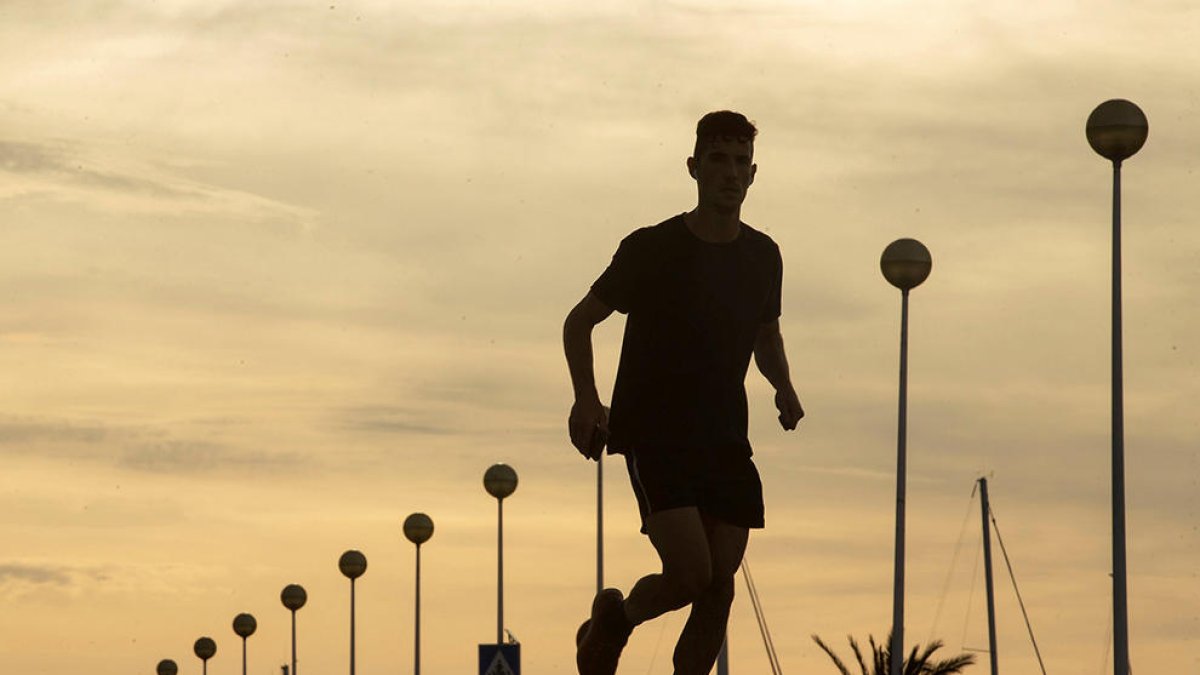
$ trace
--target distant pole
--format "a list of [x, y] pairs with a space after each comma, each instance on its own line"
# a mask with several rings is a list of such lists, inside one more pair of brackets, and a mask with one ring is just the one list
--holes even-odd
[[291, 612], [291, 675], [297, 675], [296, 622], [296, 612], [306, 604], [307, 596], [305, 589], [297, 584], [289, 584], [281, 591], [281, 603]]
[[350, 579], [351, 586], [350, 599], [350, 675], [355, 675], [356, 664], [355, 659], [356, 654], [355, 637], [355, 580], [365, 572], [367, 567], [367, 561], [364, 554], [356, 550], [348, 550], [342, 554], [339, 560], [339, 569], [343, 575]]
[[423, 513], [413, 513], [405, 519], [403, 526], [403, 531], [407, 539], [415, 544], [416, 552], [415, 609], [414, 666], [414, 675], [420, 675], [420, 655], [421, 633], [420, 629], [421, 611], [421, 545], [430, 539], [434, 531], [433, 521], [429, 516]]
[[981, 495], [982, 533], [984, 552], [986, 590], [988, 613], [989, 647], [991, 670], [991, 675], [998, 675], [998, 657], [996, 631], [992, 559], [990, 539], [990, 505], [986, 477], [978, 480]]
[[177, 675], [178, 669], [176, 662], [170, 659], [163, 659], [157, 664], [156, 669], [157, 675]]
[[603, 452], [597, 459], [597, 557], [596, 580], [596, 591], [598, 595], [604, 588], [603, 582], [604, 552], [603, 523]]
[[216, 652], [216, 644], [210, 637], [201, 637], [195, 641], [193, 649], [195, 655], [202, 660], [202, 674], [207, 675], [207, 662]]
[[728, 641], [726, 636], [723, 640], [721, 649], [718, 655], [717, 664], [717, 675], [729, 675], [728, 652]]
[[1085, 129], [1088, 144], [1099, 154], [1113, 163], [1112, 239], [1112, 375], [1111, 382], [1112, 420], [1111, 425], [1112, 461], [1113, 608], [1114, 632], [1114, 675], [1129, 675], [1129, 669], [1125, 500], [1124, 465], [1122, 314], [1121, 269], [1121, 163], [1140, 150], [1148, 135], [1148, 120], [1138, 106], [1124, 99], [1112, 99], [1097, 106], [1089, 116]]
[[247, 639], [256, 632], [257, 624], [256, 620], [251, 614], [245, 613], [241, 613], [235, 617], [232, 624], [234, 632], [242, 638], [242, 675], [247, 675]]
[[880, 261], [881, 270], [887, 281], [902, 291], [897, 458], [897, 485], [892, 641], [890, 647], [890, 675], [901, 675], [904, 649], [904, 597], [905, 551], [907, 397], [908, 307], [909, 291], [923, 282], [928, 276], [932, 266], [930, 252], [920, 241], [905, 238], [894, 241], [885, 248]]
[[497, 499], [498, 505], [498, 571], [497, 636], [496, 645], [503, 644], [503, 632], [504, 628], [503, 611], [504, 607], [503, 602], [503, 500], [514, 492], [517, 486], [518, 478], [516, 472], [506, 464], [500, 463], [489, 467], [484, 476], [484, 486], [488, 493]]

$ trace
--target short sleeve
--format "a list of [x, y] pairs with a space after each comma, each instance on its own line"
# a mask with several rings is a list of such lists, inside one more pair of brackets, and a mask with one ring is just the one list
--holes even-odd
[[769, 280], [767, 296], [763, 306], [763, 313], [759, 320], [763, 323], [767, 323], [778, 319], [781, 315], [781, 301], [783, 268], [781, 255], [778, 248], [773, 246], [769, 260], [771, 270]]
[[610, 307], [623, 314], [628, 313], [632, 307], [636, 295], [638, 279], [640, 275], [640, 259], [644, 256], [638, 255], [638, 247], [632, 235], [622, 240], [609, 265], [591, 287], [591, 293]]

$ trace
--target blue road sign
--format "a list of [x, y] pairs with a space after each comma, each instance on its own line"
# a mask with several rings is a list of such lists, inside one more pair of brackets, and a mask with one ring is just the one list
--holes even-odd
[[520, 675], [520, 644], [482, 644], [478, 645], [479, 659], [479, 675]]

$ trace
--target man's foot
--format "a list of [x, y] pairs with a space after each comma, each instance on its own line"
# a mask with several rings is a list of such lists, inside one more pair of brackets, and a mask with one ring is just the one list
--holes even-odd
[[580, 675], [614, 675], [621, 652], [633, 628], [624, 614], [622, 593], [617, 589], [609, 588], [598, 593], [593, 602], [591, 618], [582, 625], [577, 634], [577, 665]]

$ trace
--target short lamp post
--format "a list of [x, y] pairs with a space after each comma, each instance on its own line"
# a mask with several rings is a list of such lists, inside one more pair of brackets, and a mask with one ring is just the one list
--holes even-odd
[[1121, 279], [1121, 163], [1140, 150], [1148, 136], [1148, 119], [1137, 105], [1122, 99], [1112, 99], [1097, 106], [1087, 119], [1085, 131], [1090, 147], [1113, 164], [1112, 241], [1112, 322], [1111, 334], [1112, 362], [1111, 394], [1112, 492], [1114, 670], [1116, 675], [1129, 675], [1126, 546], [1123, 405], [1123, 365]]
[[217, 648], [215, 641], [208, 637], [201, 637], [195, 641], [193, 649], [195, 655], [202, 660], [202, 671], [203, 675], [207, 675], [207, 661], [215, 655]]
[[176, 662], [170, 659], [163, 659], [157, 664], [156, 669], [157, 675], [177, 675], [178, 669]]
[[504, 619], [503, 588], [503, 500], [514, 492], [518, 483], [518, 475], [508, 464], [498, 463], [488, 468], [485, 473], [483, 481], [486, 491], [498, 501], [498, 580], [497, 629], [497, 645], [503, 644]]
[[434, 525], [432, 519], [424, 513], [413, 513], [406, 518], [403, 524], [403, 531], [406, 538], [415, 545], [416, 551], [415, 586], [415, 607], [414, 666], [414, 675], [420, 675], [420, 654], [421, 636], [420, 632], [421, 608], [421, 545], [432, 537], [434, 530]]
[[297, 659], [296, 612], [306, 604], [307, 596], [305, 589], [297, 584], [289, 584], [282, 589], [281, 596], [281, 603], [291, 612], [291, 675], [297, 675]]
[[367, 568], [367, 561], [364, 554], [356, 550], [348, 550], [342, 554], [338, 563], [339, 569], [343, 575], [350, 579], [351, 586], [350, 599], [350, 675], [355, 675], [356, 664], [355, 659], [355, 580], [364, 574]]
[[904, 649], [904, 596], [905, 550], [906, 465], [908, 345], [908, 303], [909, 291], [922, 283], [929, 275], [932, 265], [931, 254], [922, 243], [914, 239], [902, 238], [891, 243], [885, 248], [880, 261], [881, 271], [888, 282], [902, 291], [902, 297], [897, 458], [897, 484], [892, 639], [890, 647], [890, 675], [901, 675]]
[[256, 632], [257, 626], [256, 620], [250, 613], [240, 613], [234, 619], [232, 623], [233, 630], [238, 636], [242, 638], [243, 645], [242, 654], [242, 675], [247, 675], [247, 639]]

